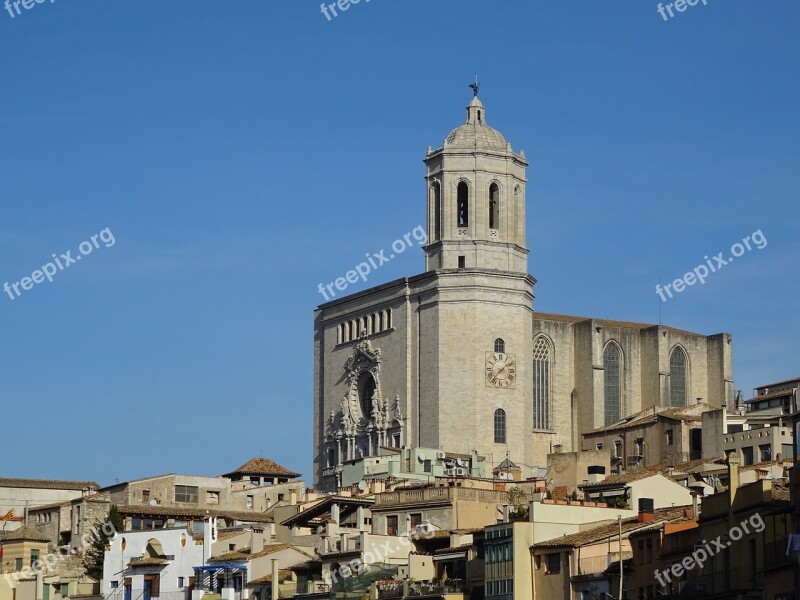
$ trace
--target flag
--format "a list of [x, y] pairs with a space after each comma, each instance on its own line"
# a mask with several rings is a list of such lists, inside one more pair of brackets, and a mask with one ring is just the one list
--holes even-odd
[[8, 521], [14, 518], [14, 511], [12, 507], [2, 518], [2, 521]]

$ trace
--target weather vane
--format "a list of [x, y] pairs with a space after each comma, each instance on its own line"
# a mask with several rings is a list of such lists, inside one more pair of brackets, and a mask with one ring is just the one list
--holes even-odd
[[472, 83], [467, 86], [473, 89], [474, 94], [474, 98], [478, 96], [479, 88], [478, 77], [476, 74], [476, 78], [475, 83]]

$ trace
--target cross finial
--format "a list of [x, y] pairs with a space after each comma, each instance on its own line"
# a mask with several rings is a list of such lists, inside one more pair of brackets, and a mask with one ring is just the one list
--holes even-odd
[[478, 97], [479, 88], [480, 86], [478, 80], [478, 76], [476, 75], [475, 83], [472, 83], [467, 86], [471, 88], [472, 88], [474, 93], [474, 97]]

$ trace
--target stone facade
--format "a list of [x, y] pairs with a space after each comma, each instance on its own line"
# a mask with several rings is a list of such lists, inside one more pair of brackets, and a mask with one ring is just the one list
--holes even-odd
[[507, 457], [524, 466], [544, 466], [548, 452], [580, 450], [582, 432], [591, 431], [647, 407], [685, 405], [700, 399], [715, 407], [732, 402], [731, 336], [725, 333], [710, 337], [663, 326], [540, 313], [533, 310], [535, 280], [528, 272], [525, 230], [527, 165], [524, 152], [514, 152], [500, 133], [486, 125], [486, 110], [476, 97], [467, 108], [467, 122], [449, 135], [441, 148], [426, 153], [427, 244], [424, 248], [426, 273], [400, 279], [323, 304], [315, 311], [314, 376], [314, 482], [321, 489], [336, 489], [343, 463], [378, 453], [380, 445], [438, 448], [453, 452], [487, 456], [493, 467]]

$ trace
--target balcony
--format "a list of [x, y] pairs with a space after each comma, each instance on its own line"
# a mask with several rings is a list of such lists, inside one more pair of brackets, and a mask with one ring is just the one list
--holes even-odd
[[[378, 600], [399, 600], [405, 598], [442, 597], [463, 597], [467, 591], [467, 586], [465, 581], [460, 579], [450, 579], [444, 582], [439, 581], [425, 582], [408, 581], [404, 582], [397, 581], [377, 585]], [[407, 587], [407, 594], [404, 596], [404, 588]]]
[[[382, 493], [377, 495], [372, 509], [388, 506], [393, 506], [409, 504], [432, 503], [451, 503], [457, 501], [494, 503], [503, 504], [508, 503], [507, 493], [503, 492], [466, 488], [448, 487], [417, 490], [406, 490]], [[526, 502], [532, 498], [525, 498]]]

